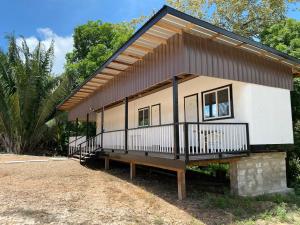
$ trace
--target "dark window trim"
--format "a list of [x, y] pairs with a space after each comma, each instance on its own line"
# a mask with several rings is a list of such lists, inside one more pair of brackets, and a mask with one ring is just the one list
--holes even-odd
[[139, 123], [139, 112], [142, 110], [148, 109], [149, 115], [149, 120], [150, 118], [150, 106], [146, 106], [146, 107], [139, 108], [138, 111], [138, 127], [145, 127], [150, 126], [150, 120], [148, 125], [146, 125], [140, 126]]
[[199, 122], [199, 97], [198, 93], [194, 93], [196, 94], [192, 94], [185, 96], [184, 97], [184, 121], [187, 122], [186, 119], [186, 104], [185, 99], [191, 97], [196, 96], [197, 106], [197, 122]]
[[[201, 92], [201, 96], [202, 114], [202, 121], [208, 121], [223, 120], [230, 119], [234, 118], [234, 114], [233, 99], [233, 91], [232, 84], [228, 84], [230, 85], [226, 85], [219, 87], [215, 88]], [[229, 88], [229, 92], [230, 106], [231, 115], [227, 117], [213, 118], [209, 119], [205, 119], [204, 116], [204, 94], [207, 94], [205, 93], [216, 91], [224, 88]]]
[[151, 126], [153, 126], [152, 119], [152, 108], [156, 106], [159, 106], [159, 125], [161, 125], [161, 103], [156, 103], [158, 104], [151, 105]]

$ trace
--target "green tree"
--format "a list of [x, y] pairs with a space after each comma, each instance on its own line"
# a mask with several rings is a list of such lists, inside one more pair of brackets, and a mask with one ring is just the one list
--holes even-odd
[[8, 152], [21, 153], [45, 146], [53, 137], [51, 122], [56, 114], [55, 107], [69, 91], [70, 84], [67, 76], [52, 78], [51, 73], [53, 57], [53, 43], [47, 50], [40, 42], [32, 52], [24, 39], [21, 46], [17, 45], [15, 37], [11, 36], [9, 39], [8, 53], [0, 52], [0, 141], [4, 147]]
[[262, 43], [263, 43], [278, 50], [283, 52], [300, 59], [300, 21], [298, 21], [294, 19], [287, 19], [273, 25], [263, 31], [260, 36], [261, 38]]
[[126, 42], [133, 33], [134, 29], [133, 25], [129, 23], [122, 23], [116, 24], [108, 23], [104, 23], [100, 21], [89, 21], [88, 23], [79, 26], [75, 28], [73, 37], [74, 41], [74, 50], [66, 56], [67, 60], [66, 67], [66, 72], [71, 75], [76, 79], [77, 83], [81, 82], [89, 76], [102, 64], [125, 42]]
[[226, 0], [228, 1], [220, 0], [166, 0], [167, 3], [178, 9], [194, 16], [208, 21], [214, 24], [246, 37], [259, 37], [259, 34], [267, 27], [282, 20], [285, 17], [289, 3], [294, 2], [293, 0], [243, 0]]

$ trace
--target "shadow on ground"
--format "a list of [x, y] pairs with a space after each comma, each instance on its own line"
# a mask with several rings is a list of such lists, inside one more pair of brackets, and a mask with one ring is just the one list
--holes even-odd
[[[136, 177], [132, 182], [129, 177], [130, 170], [129, 165], [122, 162], [110, 161], [110, 169], [106, 172], [121, 179], [134, 184], [174, 205], [180, 209], [185, 211], [194, 217], [206, 224], [253, 224], [259, 220], [265, 221], [269, 224], [275, 224], [282, 222], [289, 224], [300, 223], [300, 197], [293, 194], [285, 195], [269, 195], [257, 197], [241, 197], [230, 195], [229, 190], [229, 179], [221, 179], [192, 171], [187, 171], [186, 178], [187, 198], [181, 202], [177, 198], [177, 183], [176, 174], [172, 172], [155, 168], [143, 166], [137, 166]], [[89, 169], [98, 170], [104, 170], [104, 160], [91, 160], [84, 165]]]

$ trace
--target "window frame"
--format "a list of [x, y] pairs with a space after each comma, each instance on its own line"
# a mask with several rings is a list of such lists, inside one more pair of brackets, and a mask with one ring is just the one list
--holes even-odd
[[[219, 120], [230, 119], [234, 118], [234, 114], [233, 99], [232, 84], [228, 84], [230, 85], [227, 85], [219, 87], [201, 92], [202, 108], [202, 121], [208, 121]], [[227, 116], [221, 116], [217, 115], [216, 117], [207, 118], [206, 119], [204, 114], [205, 102], [205, 96], [206, 94], [215, 93], [216, 99], [217, 114], [219, 114], [218, 107], [218, 97], [217, 92], [223, 90], [226, 89], [228, 90], [229, 98], [228, 97], [229, 103], [229, 110], [230, 114]]]
[[[148, 105], [147, 107], [139, 108], [138, 111], [138, 122], [137, 120], [138, 124], [138, 127], [145, 127], [150, 126], [150, 121], [151, 117], [150, 112], [150, 108]], [[148, 109], [148, 125], [143, 125], [145, 124], [141, 125], [139, 123], [139, 115], [140, 111], [144, 111], [145, 110]], [[144, 114], [143, 112], [143, 116], [144, 118]]]

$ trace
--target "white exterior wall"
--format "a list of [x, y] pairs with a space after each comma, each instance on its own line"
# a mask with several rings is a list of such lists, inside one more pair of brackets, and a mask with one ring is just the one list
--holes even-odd
[[[202, 122], [202, 111], [201, 92], [227, 85], [232, 84], [234, 118], [212, 121], [210, 122], [244, 122], [249, 123], [250, 145], [269, 144], [286, 144], [293, 143], [292, 121], [290, 99], [290, 91], [286, 89], [275, 88], [259, 85], [216, 78], [201, 76], [179, 84], [178, 90], [179, 100], [179, 121], [184, 123], [184, 97], [193, 94], [198, 93], [199, 117], [199, 121]], [[168, 88], [163, 90], [129, 102], [129, 128], [133, 128], [138, 126], [138, 109], [150, 106], [151, 113], [151, 106], [157, 104], [161, 105], [161, 124], [172, 123], [173, 119], [172, 94], [172, 88]], [[104, 116], [104, 128], [106, 131], [111, 130], [124, 129], [124, 104], [114, 108], [106, 110]], [[97, 132], [100, 131], [101, 112], [97, 117]]]

